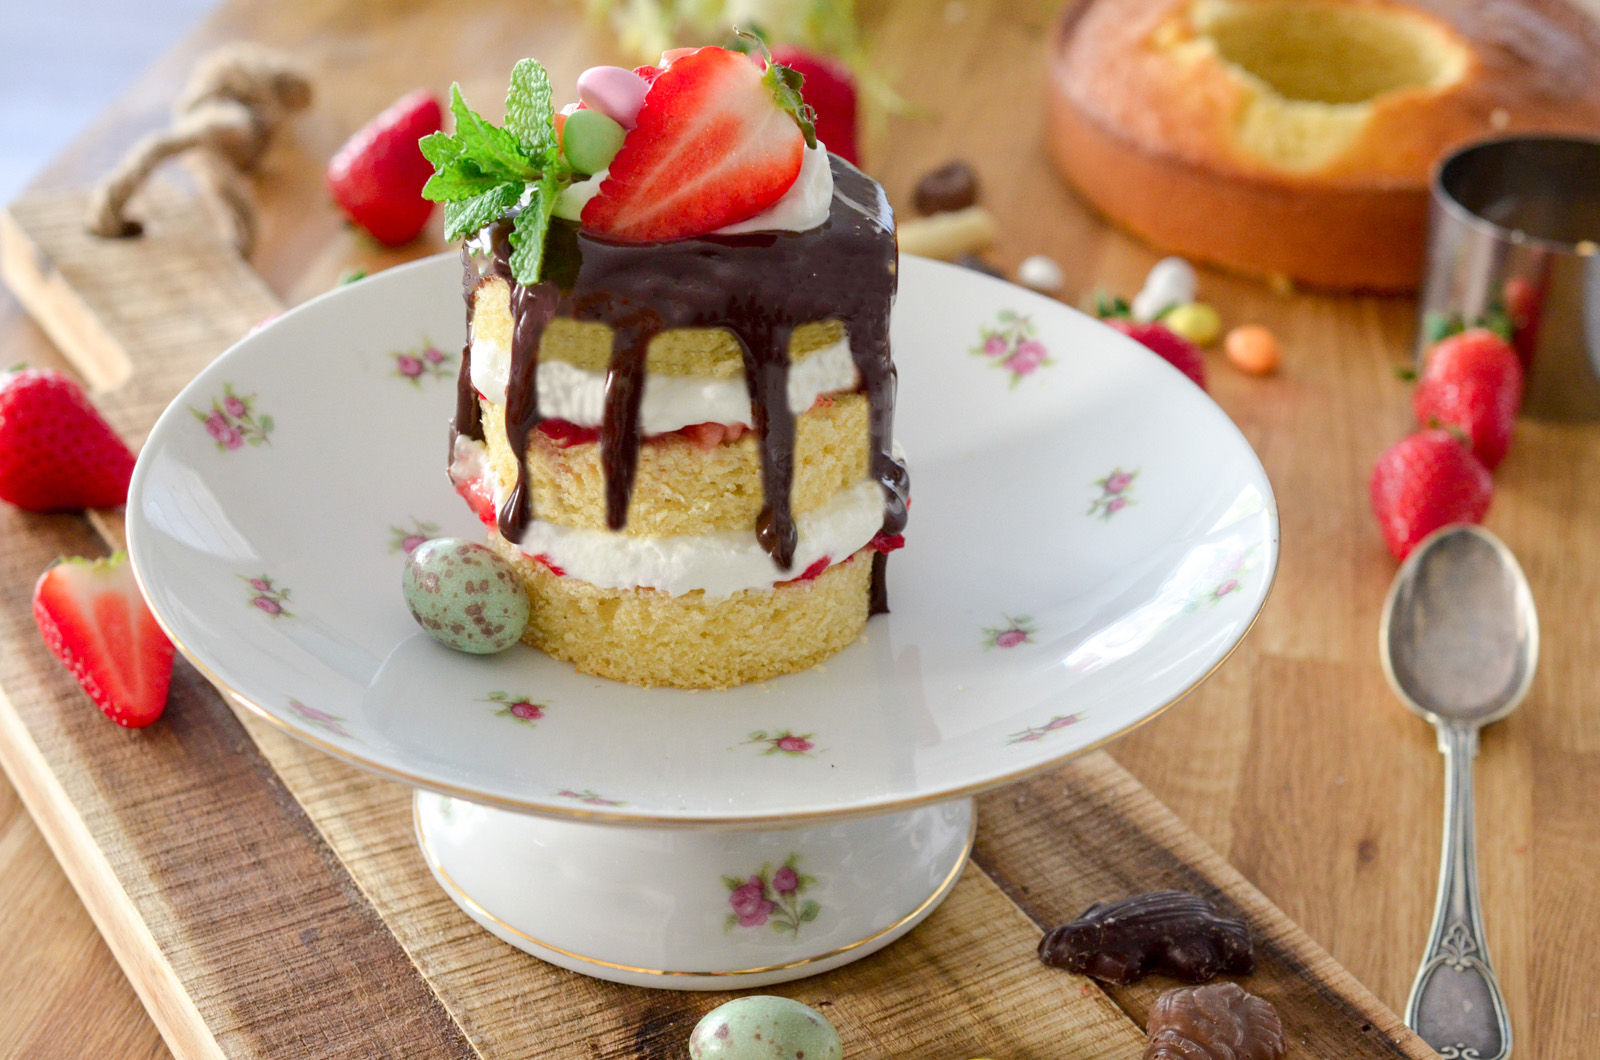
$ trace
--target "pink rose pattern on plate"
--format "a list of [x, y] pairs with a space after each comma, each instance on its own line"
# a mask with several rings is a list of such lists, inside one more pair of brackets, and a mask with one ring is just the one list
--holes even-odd
[[618, 807], [627, 805], [626, 801], [606, 799], [589, 789], [578, 791], [568, 789], [562, 789], [555, 792], [556, 797], [574, 800], [589, 805], [601, 807]]
[[285, 605], [290, 600], [290, 589], [276, 585], [274, 579], [264, 574], [255, 577], [240, 575], [239, 577], [249, 585], [252, 594], [249, 604], [274, 619], [294, 617]]
[[231, 383], [225, 383], [222, 396], [213, 397], [209, 411], [190, 406], [189, 412], [202, 424], [220, 452], [235, 450], [247, 445], [252, 446], [270, 444], [269, 435], [275, 427], [273, 418], [268, 414], [256, 415], [254, 407], [255, 395], [242, 396], [236, 393]]
[[980, 328], [978, 345], [970, 348], [970, 354], [984, 358], [992, 365], [1009, 373], [1011, 387], [1015, 388], [1024, 378], [1041, 368], [1053, 365], [1055, 361], [1049, 357], [1049, 351], [1035, 336], [1035, 328], [1030, 317], [1008, 310], [1000, 311], [994, 324], [985, 325]]
[[535, 723], [545, 717], [546, 705], [533, 702], [530, 697], [512, 695], [502, 691], [493, 691], [479, 701], [500, 704], [501, 708], [495, 712], [497, 716], [508, 717], [529, 727], [535, 727]]
[[1200, 585], [1191, 595], [1185, 607], [1185, 612], [1192, 612], [1204, 607], [1214, 607], [1227, 597], [1237, 592], [1241, 587], [1241, 579], [1252, 569], [1259, 546], [1253, 545], [1246, 549], [1229, 551], [1210, 567], [1200, 581]]
[[780, 755], [788, 757], [810, 757], [815, 748], [813, 740], [814, 734], [796, 734], [788, 729], [770, 731], [762, 730], [751, 732], [748, 739], [742, 742], [741, 746], [764, 745], [766, 749], [761, 753], [765, 756]]
[[456, 372], [453, 363], [456, 355], [442, 350], [425, 341], [420, 350], [398, 352], [391, 354], [395, 367], [395, 374], [420, 388], [424, 378], [445, 379], [455, 378]]
[[1100, 496], [1094, 499], [1086, 514], [1092, 517], [1098, 515], [1103, 521], [1108, 520], [1119, 511], [1136, 502], [1131, 495], [1132, 486], [1141, 469], [1129, 471], [1116, 467], [1106, 476], [1093, 482], [1101, 491]]
[[344, 718], [329, 714], [316, 708], [310, 707], [293, 698], [287, 701], [289, 709], [303, 719], [337, 736], [349, 739], [354, 739], [351, 733], [343, 726]]
[[1006, 625], [1002, 627], [983, 627], [985, 651], [995, 648], [1009, 649], [1032, 642], [1032, 635], [1037, 632], [1030, 615], [1002, 615]]
[[1081, 721], [1081, 714], [1074, 713], [1066, 715], [1056, 715], [1043, 725], [1028, 728], [1009, 735], [1006, 741], [1007, 745], [1034, 742], [1042, 739], [1051, 733]]
[[412, 516], [410, 529], [393, 524], [388, 527], [391, 537], [389, 553], [408, 555], [428, 540], [438, 535], [439, 527], [435, 523], [421, 521]]
[[741, 927], [750, 928], [768, 925], [775, 932], [797, 937], [801, 924], [814, 921], [822, 910], [819, 902], [803, 897], [806, 891], [816, 885], [816, 879], [799, 871], [800, 855], [792, 852], [776, 870], [764, 863], [758, 872], [747, 877], [725, 875], [722, 880], [729, 892], [728, 902], [732, 912], [726, 917], [725, 930]]

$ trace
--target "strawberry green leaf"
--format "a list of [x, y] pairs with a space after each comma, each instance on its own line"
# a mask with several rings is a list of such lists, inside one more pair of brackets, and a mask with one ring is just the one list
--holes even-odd
[[531, 194], [516, 217], [510, 237], [512, 250], [508, 264], [517, 283], [526, 286], [536, 284], [539, 280], [547, 230], [561, 187], [559, 181], [550, 175], [529, 186]]
[[512, 72], [506, 102], [506, 126], [530, 157], [536, 158], [549, 151], [555, 145], [554, 116], [549, 79], [543, 67], [534, 59], [523, 59], [517, 63]]
[[465, 157], [471, 158], [484, 173], [497, 176], [508, 181], [530, 181], [538, 177], [537, 170], [517, 139], [509, 132], [493, 125], [467, 107], [456, 84], [452, 84], [451, 110], [456, 120], [456, 136], [462, 143]]
[[803, 75], [789, 67], [769, 62], [762, 80], [780, 107], [791, 114], [803, 134], [808, 148], [815, 148], [817, 144], [815, 129], [816, 114], [813, 108], [804, 102], [800, 90], [804, 80]]
[[524, 188], [521, 183], [505, 183], [496, 186], [471, 199], [445, 203], [445, 237], [450, 241], [475, 234], [484, 227], [504, 215], [520, 198]]

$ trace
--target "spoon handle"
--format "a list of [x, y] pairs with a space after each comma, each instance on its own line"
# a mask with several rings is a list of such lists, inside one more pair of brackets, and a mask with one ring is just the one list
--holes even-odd
[[1447, 765], [1443, 852], [1436, 907], [1428, 946], [1407, 1004], [1405, 1021], [1445, 1060], [1509, 1060], [1513, 1035], [1501, 991], [1489, 960], [1478, 894], [1474, 840], [1474, 809], [1473, 765], [1478, 743], [1476, 726], [1443, 722], [1438, 724], [1439, 747]]

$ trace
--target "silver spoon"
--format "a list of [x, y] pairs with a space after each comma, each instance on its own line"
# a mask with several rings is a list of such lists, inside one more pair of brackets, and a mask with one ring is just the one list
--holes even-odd
[[1385, 606], [1380, 634], [1380, 653], [1388, 682], [1409, 708], [1435, 725], [1446, 768], [1444, 840], [1436, 907], [1428, 945], [1408, 1001], [1405, 1022], [1446, 1060], [1508, 1060], [1513, 1034], [1500, 988], [1490, 963], [1479, 902], [1474, 848], [1473, 767], [1480, 727], [1508, 715], [1523, 698], [1533, 677], [1538, 655], [1537, 615], [1528, 584], [1513, 554], [1492, 534], [1477, 526], [1457, 525], [1439, 530], [1419, 544], [1398, 571]]

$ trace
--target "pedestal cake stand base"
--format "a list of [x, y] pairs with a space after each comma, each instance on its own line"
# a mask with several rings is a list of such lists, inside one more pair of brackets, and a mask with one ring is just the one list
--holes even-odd
[[903, 812], [802, 826], [739, 829], [642, 827], [542, 818], [419, 791], [414, 800], [415, 825], [424, 857], [438, 883], [471, 918], [508, 943], [549, 962], [583, 974], [636, 986], [689, 990], [748, 989], [822, 973], [874, 952], [905, 934], [923, 920], [953, 888], [970, 853], [975, 829], [974, 802], [964, 799]]

